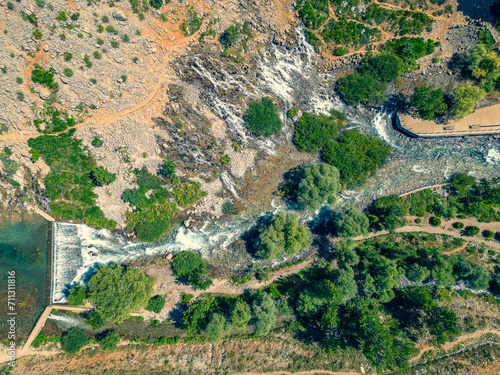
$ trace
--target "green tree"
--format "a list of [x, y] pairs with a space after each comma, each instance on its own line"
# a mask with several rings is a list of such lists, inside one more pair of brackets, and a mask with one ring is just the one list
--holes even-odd
[[342, 97], [345, 102], [350, 105], [365, 104], [369, 106], [380, 106], [385, 102], [386, 98], [384, 92], [388, 87], [387, 83], [382, 82], [371, 76], [355, 73], [339, 79], [336, 84], [335, 89]]
[[69, 289], [69, 295], [67, 301], [68, 305], [73, 306], [77, 306], [84, 305], [87, 298], [88, 291], [87, 288], [79, 284], [75, 284], [72, 288]]
[[235, 24], [230, 26], [220, 35], [219, 40], [222, 46], [226, 49], [235, 45], [238, 43], [241, 37], [240, 30], [240, 26], [239, 24]]
[[61, 347], [65, 352], [72, 354], [77, 352], [84, 346], [88, 343], [88, 337], [86, 332], [80, 328], [76, 327], [70, 329], [66, 332], [62, 336], [60, 341]]
[[455, 97], [451, 106], [450, 114], [458, 119], [461, 119], [471, 114], [472, 113], [477, 101], [481, 100], [486, 94], [484, 90], [469, 83], [461, 85], [454, 90], [454, 95]]
[[461, 197], [465, 196], [469, 191], [473, 187], [477, 184], [476, 178], [469, 176], [465, 173], [456, 173], [451, 177], [450, 182], [453, 193]]
[[188, 333], [198, 333], [202, 330], [206, 328], [214, 303], [214, 297], [211, 295], [205, 295], [204, 298], [198, 299], [192, 304], [188, 306], [187, 310], [184, 313], [181, 318], [182, 328], [186, 329]]
[[86, 315], [86, 324], [91, 326], [94, 331], [104, 326], [104, 321], [99, 313], [95, 311], [92, 311]]
[[264, 292], [260, 298], [260, 299], [254, 301], [253, 305], [253, 309], [255, 320], [254, 326], [256, 334], [260, 336], [268, 334], [276, 322], [276, 315], [277, 311], [275, 303], [270, 294]]
[[401, 63], [398, 57], [394, 55], [384, 53], [386, 54], [373, 55], [369, 55], [363, 58], [359, 71], [362, 75], [372, 77], [380, 81], [386, 82], [390, 82], [395, 80], [400, 74], [401, 68]]
[[[163, 0], [150, 0], [149, 2], [152, 7], [156, 9], [160, 9], [163, 5]], [[169, 0], [167, 0], [168, 3]]]
[[120, 340], [120, 336], [118, 332], [114, 329], [110, 329], [105, 331], [98, 335], [98, 341], [101, 348], [106, 351], [111, 351], [116, 349], [118, 344]]
[[270, 98], [262, 98], [261, 102], [257, 101], [251, 102], [243, 118], [246, 126], [258, 136], [269, 136], [281, 130], [282, 124], [278, 111]]
[[233, 306], [230, 313], [231, 321], [237, 328], [244, 330], [247, 326], [251, 318], [251, 313], [250, 306], [245, 302], [239, 299]]
[[342, 295], [342, 299], [344, 302], [349, 300], [355, 297], [358, 291], [358, 287], [354, 278], [355, 276], [354, 272], [352, 268], [348, 266], [344, 267], [344, 268], [337, 270], [333, 273], [333, 281], [336, 286], [341, 291]]
[[156, 295], [150, 299], [146, 308], [146, 310], [151, 311], [156, 313], [160, 313], [163, 308], [165, 304], [165, 300], [162, 296], [158, 295]]
[[224, 332], [225, 319], [222, 315], [218, 314], [212, 314], [207, 326], [206, 331], [206, 340], [210, 343], [216, 343], [222, 340]]
[[299, 295], [296, 302], [296, 311], [302, 316], [311, 317], [330, 304], [339, 305], [342, 301], [343, 297], [342, 292], [331, 280], [323, 280], [303, 290]]
[[325, 147], [322, 153], [322, 157], [324, 161], [338, 169], [343, 183], [348, 186], [354, 186], [363, 184], [369, 175], [375, 172], [384, 162], [390, 152], [390, 148], [383, 142], [367, 136], [355, 129], [342, 132], [337, 141], [329, 142]]
[[479, 235], [480, 229], [476, 226], [466, 226], [464, 229], [464, 231], [465, 235], [470, 236], [476, 236], [478, 233]]
[[406, 277], [411, 281], [418, 282], [423, 282], [426, 278], [430, 276], [430, 272], [427, 268], [416, 263], [415, 263], [410, 266], [410, 267], [406, 273]]
[[349, 206], [341, 210], [339, 214], [335, 216], [333, 223], [333, 229], [337, 236], [342, 237], [356, 237], [362, 235], [366, 236], [368, 233], [369, 221], [367, 216], [362, 213]]
[[296, 214], [290, 214], [279, 212], [274, 218], [269, 226], [261, 229], [258, 237], [256, 241], [256, 255], [261, 258], [266, 259], [274, 259], [278, 257], [292, 255], [303, 249], [308, 248], [312, 243], [309, 230], [304, 225], [299, 222], [299, 216]]
[[104, 167], [97, 167], [90, 172], [90, 176], [96, 186], [103, 186], [108, 185], [116, 180], [116, 174], [108, 172]]
[[500, 76], [500, 57], [498, 53], [490, 48], [486, 45], [480, 43], [469, 50], [465, 59], [469, 69], [474, 77], [480, 81], [482, 85], [494, 84]]
[[360, 259], [358, 255], [355, 250], [355, 244], [353, 240], [349, 239], [345, 239], [335, 244], [335, 250], [334, 255], [338, 265], [341, 268], [345, 268], [357, 265], [359, 263]]
[[343, 113], [336, 112], [333, 116], [320, 115], [316, 115], [308, 113], [304, 113], [295, 123], [295, 134], [293, 140], [299, 151], [314, 153], [320, 150], [330, 141], [336, 138], [340, 128], [344, 127], [344, 122], [346, 117]]
[[336, 167], [332, 167], [325, 163], [309, 165], [303, 169], [301, 177], [296, 194], [297, 194], [297, 202], [301, 208], [314, 210], [319, 209], [321, 205], [327, 201], [331, 203], [334, 203], [336, 199], [335, 195], [341, 188], [339, 172]]
[[160, 174], [165, 177], [167, 178], [171, 178], [175, 176], [176, 169], [176, 165], [174, 161], [169, 159], [170, 160], [165, 161], [160, 169]]
[[445, 113], [447, 106], [444, 102], [442, 89], [432, 90], [432, 88], [428, 86], [422, 85], [424, 86], [416, 86], [413, 94], [410, 99], [410, 104], [418, 110], [421, 118], [428, 120], [433, 120], [437, 115], [441, 115]]
[[91, 278], [88, 283], [89, 293], [89, 301], [96, 306], [96, 311], [100, 313], [103, 319], [115, 322], [120, 322], [129, 316], [132, 311], [146, 307], [153, 290], [154, 278], [145, 275], [141, 270], [135, 268], [122, 266], [118, 264], [100, 265]]
[[175, 255], [172, 265], [175, 276], [181, 279], [183, 279], [192, 284], [193, 289], [206, 289], [212, 284], [212, 280], [207, 276], [206, 265], [202, 258], [196, 253], [189, 251], [185, 251]]

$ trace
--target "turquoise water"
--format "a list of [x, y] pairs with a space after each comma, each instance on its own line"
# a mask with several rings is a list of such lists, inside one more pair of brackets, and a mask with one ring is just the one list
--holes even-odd
[[8, 329], [7, 320], [8, 297], [7, 293], [8, 277], [8, 272], [15, 271], [16, 299], [15, 304], [17, 337], [26, 337], [46, 305], [47, 281], [47, 250], [48, 230], [49, 222], [37, 215], [23, 214], [0, 219], [0, 337], [5, 337]]

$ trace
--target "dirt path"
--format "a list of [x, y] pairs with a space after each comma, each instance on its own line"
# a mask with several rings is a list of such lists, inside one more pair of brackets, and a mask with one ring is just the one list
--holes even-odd
[[[491, 329], [485, 329], [476, 331], [472, 333], [460, 336], [457, 340], [448, 342], [443, 345], [442, 350], [449, 351], [456, 345], [468, 340], [480, 338], [483, 334], [495, 334], [500, 335], [500, 330], [489, 328]], [[415, 357], [410, 360], [410, 364], [416, 362], [428, 351], [434, 351], [437, 349], [433, 346], [426, 346], [420, 349], [420, 353]]]
[[446, 186], [450, 184], [448, 183], [441, 183], [443, 184], [430, 185], [422, 187], [403, 193], [398, 195], [398, 197], [405, 197], [412, 194], [428, 189], [430, 189], [434, 191], [444, 186]]
[[[441, 226], [437, 227], [434, 227], [429, 224], [425, 224], [413, 225], [409, 224], [405, 226], [398, 228], [393, 232], [398, 233], [403, 233], [422, 232], [434, 234], [444, 234], [452, 236], [456, 238], [463, 238], [468, 240], [471, 242], [479, 242], [495, 249], [500, 250], [500, 242], [493, 240], [486, 240], [479, 234], [473, 237], [470, 237], [462, 235], [461, 230], [453, 228], [452, 224], [458, 221], [462, 222], [466, 226], [476, 226], [480, 228], [480, 233], [484, 230], [490, 230], [494, 232], [500, 231], [500, 222], [484, 223], [480, 222], [475, 219], [464, 219], [460, 220], [456, 219], [445, 221], [443, 221]], [[385, 230], [383, 231], [373, 232], [366, 236], [359, 236], [354, 238], [354, 240], [359, 241], [365, 239], [372, 238], [388, 234], [391, 232]], [[417, 217], [409, 216], [408, 219], [412, 221]]]

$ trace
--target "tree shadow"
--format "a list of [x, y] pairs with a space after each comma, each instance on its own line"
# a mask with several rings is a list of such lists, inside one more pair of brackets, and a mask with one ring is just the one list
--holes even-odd
[[457, 11], [462, 12], [466, 16], [468, 16], [472, 19], [477, 20], [485, 20], [489, 21], [493, 19], [490, 9], [498, 2], [495, 0], [473, 0], [475, 1], [467, 0], [457, 0]]
[[245, 242], [245, 246], [247, 251], [252, 257], [256, 257], [256, 241], [259, 235], [261, 228], [265, 228], [270, 226], [274, 215], [272, 213], [268, 213], [263, 215], [257, 219], [255, 225], [241, 235], [241, 239]]

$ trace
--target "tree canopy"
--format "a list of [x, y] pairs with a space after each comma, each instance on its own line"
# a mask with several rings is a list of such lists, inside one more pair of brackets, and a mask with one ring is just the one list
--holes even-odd
[[153, 290], [154, 278], [145, 275], [141, 270], [135, 268], [122, 266], [118, 264], [100, 265], [88, 282], [89, 296], [89, 301], [96, 306], [96, 311], [100, 313], [104, 320], [116, 322], [120, 322], [129, 316], [131, 312], [146, 307]]
[[418, 110], [421, 118], [428, 120], [433, 120], [436, 116], [444, 114], [447, 108], [447, 106], [444, 102], [442, 89], [432, 90], [432, 88], [424, 85], [415, 87], [414, 93], [410, 99], [410, 104]]
[[261, 102], [257, 101], [251, 102], [243, 118], [246, 126], [254, 133], [259, 136], [269, 136], [281, 130], [282, 124], [278, 111], [270, 98], [262, 98]]
[[356, 210], [352, 207], [348, 206], [343, 209], [334, 217], [333, 224], [333, 230], [336, 235], [340, 237], [356, 237], [360, 235], [368, 235], [369, 222], [368, 217], [362, 213]]
[[175, 276], [181, 279], [183, 279], [192, 284], [194, 290], [199, 289], [205, 290], [212, 284], [212, 280], [207, 276], [206, 265], [202, 258], [197, 253], [190, 251], [185, 251], [176, 255], [173, 260], [172, 266]]
[[488, 47], [487, 45], [479, 43], [468, 51], [465, 59], [469, 69], [473, 77], [479, 80], [481, 84], [485, 85], [494, 84], [500, 76], [500, 55], [495, 51]]
[[295, 134], [293, 140], [299, 151], [311, 152], [317, 152], [325, 146], [327, 142], [336, 138], [338, 134], [339, 129], [343, 127], [346, 119], [346, 115], [339, 112], [334, 112], [331, 116], [321, 115], [316, 115], [308, 113], [304, 113], [295, 124]]
[[84, 346], [88, 343], [88, 336], [86, 332], [80, 328], [76, 327], [70, 329], [62, 335], [60, 343], [62, 349], [66, 352], [71, 354], [77, 352]]
[[454, 91], [454, 99], [450, 109], [450, 114], [458, 119], [461, 119], [473, 113], [473, 110], [475, 106], [477, 101], [481, 100], [486, 94], [484, 90], [469, 83], [465, 83], [458, 87]]
[[336, 200], [335, 194], [341, 189], [339, 170], [335, 167], [325, 163], [309, 165], [303, 169], [296, 193], [296, 199], [301, 208], [317, 210], [321, 205], [327, 201], [333, 204]]
[[384, 92], [388, 87], [387, 83], [382, 82], [371, 76], [358, 73], [354, 73], [345, 77], [340, 78], [337, 82], [335, 89], [342, 97], [345, 102], [350, 105], [364, 104], [370, 106], [380, 106], [385, 102], [386, 98]]
[[299, 216], [296, 214], [291, 214], [280, 212], [275, 216], [270, 225], [261, 229], [256, 242], [256, 255], [261, 258], [266, 259], [274, 259], [279, 257], [292, 255], [303, 249], [308, 248], [312, 243], [309, 230], [304, 225], [299, 222]]
[[336, 141], [329, 142], [323, 150], [322, 157], [327, 163], [336, 167], [340, 173], [343, 184], [350, 186], [361, 185], [371, 173], [375, 172], [382, 164], [390, 153], [390, 149], [384, 142], [368, 137], [354, 129], [342, 132]]
[[269, 333], [271, 329], [276, 323], [276, 315], [277, 311], [275, 303], [270, 294], [264, 292], [260, 298], [260, 299], [254, 301], [253, 309], [255, 320], [254, 326], [256, 334], [261, 335], [265, 335]]

